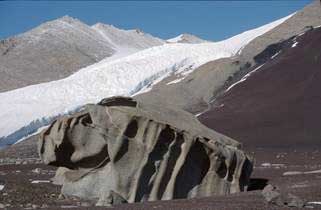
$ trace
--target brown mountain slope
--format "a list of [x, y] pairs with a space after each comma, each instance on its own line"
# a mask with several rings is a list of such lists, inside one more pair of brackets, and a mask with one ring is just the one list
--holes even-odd
[[[200, 116], [200, 120], [209, 127], [240, 141], [247, 147], [269, 147], [300, 148], [304, 147], [315, 148], [320, 148], [321, 144], [321, 92], [321, 27], [308, 32], [286, 44], [279, 55], [265, 63], [259, 70], [247, 77], [245, 81], [239, 83], [221, 96], [216, 99], [214, 108]], [[298, 43], [295, 47], [296, 40]]]
[[151, 91], [135, 96], [139, 100], [145, 100], [152, 101], [156, 103], [159, 101], [181, 108], [193, 113], [198, 113], [204, 111], [207, 107], [207, 103], [218, 95], [224, 87], [225, 82], [235, 82], [228, 79], [238, 72], [241, 75], [249, 71], [248, 64], [255, 65], [253, 58], [255, 56], [265, 49], [269, 45], [288, 39], [305, 31], [311, 26], [315, 27], [321, 25], [321, 6], [319, 1], [314, 1], [295, 14], [283, 23], [266, 33], [250, 42], [242, 51], [240, 55], [230, 58], [219, 59], [205, 64], [197, 69], [186, 77], [181, 81], [177, 83], [168, 85], [168, 83], [178, 78], [171, 76], [165, 79], [154, 86]]

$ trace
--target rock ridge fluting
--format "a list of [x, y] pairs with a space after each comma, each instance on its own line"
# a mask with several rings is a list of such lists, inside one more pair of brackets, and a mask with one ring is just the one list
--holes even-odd
[[216, 195], [223, 195], [247, 190], [252, 167], [252, 163], [249, 157], [242, 151], [239, 143], [202, 125], [194, 116], [184, 111], [172, 109], [159, 105], [137, 102], [130, 98], [115, 97], [103, 100], [97, 104], [90, 104], [83, 107], [82, 111], [72, 115], [59, 118], [54, 122], [42, 133], [39, 143], [39, 154], [44, 163], [59, 167], [54, 180], [58, 184], [62, 184], [62, 194], [66, 196], [75, 196], [92, 200], [97, 200], [97, 205], [107, 205], [128, 202], [136, 202], [182, 198], [189, 198]]

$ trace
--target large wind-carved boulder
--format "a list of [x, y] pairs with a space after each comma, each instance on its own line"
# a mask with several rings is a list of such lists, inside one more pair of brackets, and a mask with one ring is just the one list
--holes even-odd
[[98, 200], [98, 205], [106, 205], [127, 202], [135, 202], [197, 197], [215, 195], [223, 195], [246, 190], [252, 169], [252, 164], [247, 155], [240, 148], [240, 144], [232, 139], [207, 128], [200, 123], [193, 115], [181, 110], [175, 110], [158, 105], [139, 103], [129, 98], [115, 97], [102, 100], [98, 105], [87, 105], [79, 112], [70, 116], [61, 117], [42, 133], [39, 143], [39, 153], [44, 163], [59, 167], [55, 179], [57, 183], [62, 184], [62, 194], [66, 196], [76, 196], [87, 199]]

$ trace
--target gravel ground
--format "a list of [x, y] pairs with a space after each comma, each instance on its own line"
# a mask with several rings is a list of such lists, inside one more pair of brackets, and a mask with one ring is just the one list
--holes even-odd
[[[321, 201], [321, 173], [302, 174], [294, 175], [283, 175], [285, 172], [290, 173], [295, 171], [304, 172], [315, 171], [321, 169], [321, 155], [318, 150], [290, 151], [279, 150], [274, 148], [270, 149], [246, 149], [255, 159], [254, 171], [252, 176], [253, 180], [256, 184], [251, 187], [253, 191], [234, 194], [227, 196], [217, 196], [194, 199], [187, 199], [167, 201], [161, 201], [131, 204], [126, 204], [102, 208], [105, 209], [163, 209], [184, 210], [231, 209], [287, 209], [268, 204], [264, 200], [259, 189], [259, 185], [269, 183], [279, 186], [284, 192], [288, 192], [298, 196], [308, 201]], [[13, 146], [9, 149], [0, 151], [0, 185], [5, 186], [0, 192], [0, 208], [3, 207], [10, 209], [103, 209], [98, 207], [94, 207], [94, 203], [76, 198], [63, 198], [60, 196], [60, 186], [53, 185], [50, 180], [54, 175], [56, 168], [41, 164], [35, 152], [35, 137], [25, 142]], [[321, 209], [321, 205], [310, 205], [311, 208], [317, 209]]]

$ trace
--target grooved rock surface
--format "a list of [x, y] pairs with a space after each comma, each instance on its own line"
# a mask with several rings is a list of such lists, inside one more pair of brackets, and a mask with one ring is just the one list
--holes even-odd
[[165, 108], [164, 106], [139, 103], [129, 98], [116, 97], [102, 100], [98, 105], [87, 105], [78, 113], [60, 118], [42, 133], [39, 143], [39, 154], [44, 163], [60, 167], [57, 171], [54, 181], [57, 184], [62, 184], [62, 194], [69, 196], [74, 196], [98, 201], [97, 205], [105, 205], [121, 203], [198, 197], [214, 195], [224, 195], [246, 190], [252, 169], [252, 164], [249, 158], [240, 148], [240, 144], [232, 139], [207, 128], [200, 123], [194, 116], [184, 111]]

